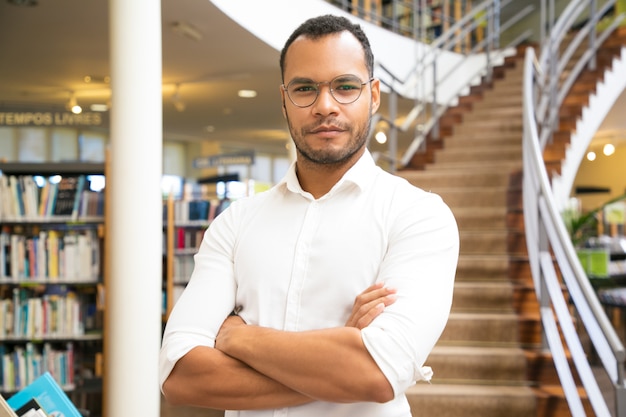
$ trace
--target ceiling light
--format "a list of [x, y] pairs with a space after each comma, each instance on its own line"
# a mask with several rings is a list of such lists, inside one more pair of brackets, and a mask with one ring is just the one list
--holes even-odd
[[257, 96], [257, 92], [254, 90], [249, 90], [243, 89], [238, 91], [238, 96], [242, 98], [253, 98]]
[[176, 83], [175, 90], [175, 91], [171, 98], [172, 103], [173, 103], [177, 111], [182, 112], [186, 109], [186, 103], [181, 99], [180, 94], [180, 85]]
[[603, 154], [607, 156], [610, 156], [615, 153], [615, 147], [613, 144], [609, 143], [607, 144], [605, 144], [603, 148]]
[[75, 114], [79, 114], [82, 112], [82, 108], [78, 104], [75, 96], [72, 92], [71, 95], [67, 105], [68, 110]]
[[191, 25], [185, 22], [174, 22], [171, 26], [173, 32], [181, 36], [186, 37], [193, 40], [198, 41], [202, 40], [203, 35], [198, 29]]
[[596, 158], [596, 153], [592, 151], [589, 151], [586, 156], [589, 161], [594, 161]]
[[382, 144], [386, 143], [387, 139], [386, 133], [382, 131], [378, 131], [375, 135], [375, 138], [378, 143]]

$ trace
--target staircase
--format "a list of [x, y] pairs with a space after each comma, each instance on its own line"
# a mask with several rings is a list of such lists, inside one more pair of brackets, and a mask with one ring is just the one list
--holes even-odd
[[[441, 128], [443, 139], [437, 142], [430, 141], [426, 152], [415, 156], [407, 168], [398, 174], [417, 186], [440, 194], [456, 215], [461, 237], [460, 255], [453, 306], [448, 326], [427, 362], [435, 371], [432, 384], [418, 384], [408, 392], [414, 416], [463, 417], [545, 417], [570, 416], [550, 354], [540, 349], [541, 331], [538, 307], [526, 254], [521, 196], [522, 160], [522, 85], [523, 50], [495, 71], [495, 80], [478, 87], [447, 114], [448, 125]], [[583, 72], [562, 108], [560, 127], [544, 154], [547, 167], [557, 173], [576, 121], [594, 88], [597, 81], [618, 47], [626, 42], [626, 28], [622, 28], [605, 42], [598, 56], [598, 70]], [[587, 415], [594, 415], [583, 389], [579, 388]]]
[[471, 106], [463, 105], [464, 111], [454, 111], [457, 120], [462, 120], [442, 142], [442, 147], [434, 152], [423, 170], [405, 170], [398, 174], [417, 186], [440, 194], [455, 213], [459, 227], [461, 243], [453, 306], [448, 326], [427, 362], [435, 372], [431, 385], [420, 383], [409, 390], [409, 399], [415, 416], [462, 417], [535, 417], [537, 413], [537, 399], [528, 377], [528, 358], [523, 346], [538, 341], [537, 335], [527, 331], [528, 323], [537, 330], [538, 310], [520, 305], [519, 300], [533, 299], [532, 285], [511, 279], [511, 258], [517, 255], [523, 257], [524, 248], [519, 245], [521, 230], [515, 228], [515, 218], [521, 212], [520, 185], [522, 162], [522, 56], [509, 58], [497, 74], [497, 78], [484, 89], [477, 89]]
[[[626, 44], [626, 27], [620, 27], [609, 36], [597, 53], [596, 66], [593, 70], [588, 68], [581, 73], [576, 82], [565, 98], [559, 112], [559, 124], [553, 135], [552, 142], [547, 145], [544, 151], [544, 158], [549, 175], [560, 171], [561, 162], [565, 156], [565, 152], [570, 143], [571, 137], [576, 128], [576, 122], [581, 117], [583, 108], [589, 104], [589, 97], [594, 94], [598, 82], [602, 80], [604, 72], [611, 64], [614, 57], [618, 55], [622, 46]], [[565, 78], [573, 65], [568, 63], [564, 73]], [[578, 58], [584, 51], [580, 50], [573, 57]]]
[[[507, 59], [504, 65], [494, 70], [494, 81], [472, 88], [472, 94], [461, 99], [459, 105], [449, 110], [443, 120], [448, 123], [441, 128], [443, 139], [438, 142], [429, 141], [427, 153], [415, 155], [408, 168], [397, 173], [421, 188], [440, 194], [455, 213], [461, 236], [460, 254], [452, 311], [448, 325], [426, 364], [434, 369], [432, 384], [420, 383], [409, 389], [407, 394], [415, 417], [563, 417], [570, 416], [550, 355], [540, 349], [541, 330], [537, 303], [526, 255], [521, 201], [522, 137], [522, 82], [523, 50], [518, 55]], [[558, 169], [573, 128], [566, 124], [568, 113], [579, 114], [580, 109], [562, 109], [564, 133], [556, 133], [554, 145], [543, 154], [547, 164]], [[581, 75], [581, 84], [577, 84], [563, 106], [584, 104], [596, 84], [587, 82], [590, 75]], [[172, 407], [165, 404], [161, 415], [222, 416], [224, 412], [188, 407]], [[622, 28], [606, 42], [605, 47], [612, 50], [626, 42], [626, 29]], [[599, 68], [609, 61], [602, 50]], [[595, 415], [586, 401], [587, 416]], [[581, 94], [582, 84], [588, 85], [588, 90]]]

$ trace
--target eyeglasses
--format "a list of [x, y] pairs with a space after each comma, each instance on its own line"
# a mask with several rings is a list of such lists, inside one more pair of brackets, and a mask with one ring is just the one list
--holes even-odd
[[339, 104], [349, 104], [354, 102], [360, 97], [363, 86], [374, 80], [374, 77], [363, 83], [360, 78], [355, 75], [347, 75], [341, 75], [336, 77], [330, 81], [322, 82], [315, 82], [308, 79], [296, 78], [289, 82], [286, 87], [283, 83], [282, 87], [286, 92], [291, 102], [296, 106], [302, 108], [308, 107], [314, 104], [320, 93], [320, 86], [323, 84], [328, 84], [332, 96]]

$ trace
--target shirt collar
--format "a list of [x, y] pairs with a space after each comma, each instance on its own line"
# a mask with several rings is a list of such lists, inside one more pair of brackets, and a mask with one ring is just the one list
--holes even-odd
[[[372, 181], [376, 171], [376, 165], [371, 154], [367, 148], [359, 159], [344, 175], [333, 187], [326, 195], [332, 195], [337, 190], [342, 188], [348, 184], [353, 184], [362, 190]], [[280, 188], [288, 190], [295, 193], [303, 194], [307, 194], [301, 187], [298, 180], [296, 172], [296, 164], [294, 160], [290, 166], [285, 176], [278, 185]]]

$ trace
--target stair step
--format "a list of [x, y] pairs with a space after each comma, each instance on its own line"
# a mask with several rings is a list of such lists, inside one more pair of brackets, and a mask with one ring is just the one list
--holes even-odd
[[[466, 170], [469, 172], [474, 169], [485, 169], [485, 164], [479, 161], [467, 161], [465, 162], [439, 162], [435, 164], [429, 164], [426, 166], [426, 170], [434, 170], [438, 171], [443, 170], [449, 170], [453, 171]], [[522, 160], [518, 161], [495, 161], [489, 164], [489, 168], [494, 172], [507, 173], [511, 173], [520, 170], [522, 167]]]
[[521, 348], [446, 346], [437, 346], [433, 349], [425, 365], [432, 367], [434, 375], [433, 379], [437, 384], [458, 382], [470, 383], [479, 380], [502, 383], [507, 382], [522, 384], [526, 384], [526, 368], [527, 364], [525, 352]]
[[489, 130], [500, 133], [503, 132], [516, 132], [518, 133], [523, 131], [523, 124], [520, 118], [518, 120], [514, 119], [502, 119], [486, 121], [473, 120], [465, 122], [454, 127], [454, 132], [457, 133], [482, 132]]
[[498, 97], [491, 97], [487, 100], [478, 102], [473, 106], [473, 110], [470, 114], [473, 114], [473, 111], [478, 111], [489, 109], [511, 108], [512, 109], [521, 109], [523, 102], [521, 97], [516, 97], [516, 94], [510, 94], [510, 95]]
[[459, 312], [472, 312], [513, 313], [514, 288], [510, 282], [503, 281], [489, 282], [456, 281], [454, 289], [454, 295], [452, 307], [452, 311]]
[[495, 255], [491, 254], [483, 255], [474, 255], [460, 254], [457, 267], [456, 282], [469, 281], [475, 281], [498, 282], [508, 280], [509, 268], [509, 260], [507, 255]]
[[510, 83], [514, 84], [518, 83], [523, 86], [523, 78], [524, 76], [523, 65], [519, 66], [521, 67], [510, 71], [507, 71], [504, 78], [496, 80], [494, 84], [494, 88], [500, 84], [498, 83]]
[[482, 131], [476, 130], [477, 131], [459, 132], [455, 132], [444, 139], [444, 148], [449, 141], [463, 140], [476, 140], [478, 141], [483, 140], [500, 141], [503, 143], [510, 142], [522, 142], [522, 133], [518, 132], [493, 132], [489, 130]]
[[521, 106], [515, 105], [513, 106], [505, 106], [498, 108], [483, 108], [479, 106], [470, 113], [465, 116], [463, 120], [483, 120], [486, 118], [509, 118], [518, 117], [521, 119], [523, 114]]
[[419, 383], [407, 389], [407, 397], [414, 416], [461, 417], [536, 417], [535, 406], [535, 394], [529, 387], [521, 386], [481, 385], [470, 385], [434, 384]]
[[477, 346], [478, 345], [489, 344], [502, 347], [507, 346], [516, 346], [519, 340], [519, 331], [518, 318], [517, 314], [511, 313], [463, 313], [451, 312], [447, 325], [442, 334], [439, 340], [442, 345], [455, 345], [464, 344]]
[[[534, 390], [537, 398], [537, 415], [556, 416], [571, 416], [571, 411], [569, 407], [562, 387], [559, 385], [550, 386], [542, 385], [542, 386]], [[578, 393], [582, 401], [586, 416], [596, 416], [591, 405], [587, 395], [584, 389], [581, 386], [578, 390]]]
[[451, 208], [454, 212], [454, 207], [505, 207], [507, 204], [507, 189], [504, 187], [492, 187], [488, 188], [476, 187], [466, 187], [462, 188], [447, 188], [439, 189], [438, 193]]
[[480, 102], [486, 105], [492, 105], [498, 103], [522, 103], [522, 93], [523, 89], [521, 83], [518, 87], [512, 90], [508, 88], [501, 91], [498, 89], [489, 90], [484, 92], [483, 96], [483, 100]]
[[453, 213], [457, 221], [457, 224], [460, 230], [483, 230], [504, 229], [508, 226], [507, 213], [507, 209], [503, 206], [497, 207], [483, 207], [475, 208], [471, 207], [463, 208], [455, 208]]
[[505, 96], [512, 95], [522, 94], [523, 88], [522, 80], [519, 80], [519, 82], [515, 82], [508, 80], [492, 85], [494, 86], [490, 89], [488, 89], [484, 92], [483, 97], [485, 99], [498, 99]]
[[502, 146], [522, 146], [522, 139], [520, 135], [516, 133], [504, 136], [504, 135], [483, 136], [475, 135], [466, 135], [456, 134], [445, 138], [443, 148], [444, 150], [453, 149], [458, 149], [487, 148], [491, 147], [496, 148]]
[[465, 172], [443, 172], [423, 170], [424, 171], [411, 171], [399, 172], [397, 175], [406, 179], [411, 183], [423, 189], [428, 190], [449, 187], [490, 187], [495, 186], [502, 187], [506, 186], [509, 182], [508, 176], [492, 171], [487, 168], [479, 171]]
[[486, 162], [508, 160], [518, 161], [522, 159], [522, 148], [521, 144], [515, 144], [513, 145], [500, 145], [496, 147], [481, 147], [459, 148], [445, 148], [435, 153], [435, 162], [452, 162], [475, 161], [481, 161]]
[[509, 236], [507, 230], [501, 231], [497, 230], [487, 231], [466, 231], [460, 230], [460, 251], [464, 254], [492, 254], [508, 255], [508, 246]]

